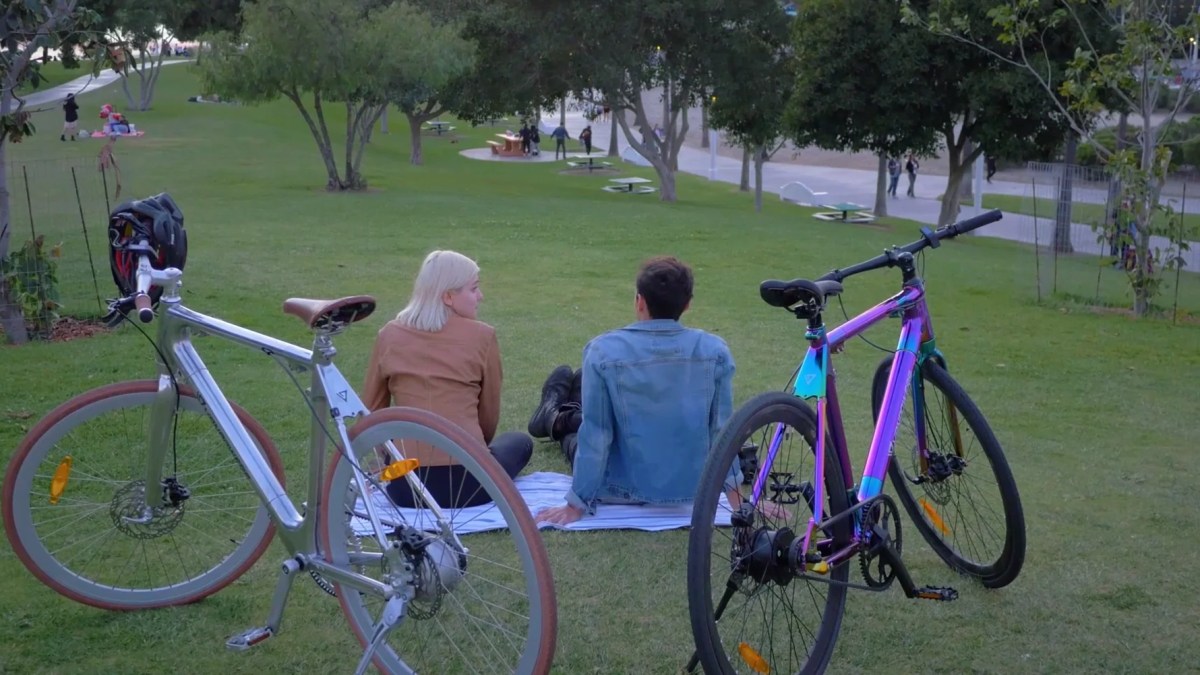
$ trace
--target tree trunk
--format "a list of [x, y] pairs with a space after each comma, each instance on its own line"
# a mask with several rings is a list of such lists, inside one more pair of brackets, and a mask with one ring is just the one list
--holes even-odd
[[[654, 133], [653, 128], [647, 117], [640, 91], [620, 106], [613, 105], [613, 111], [628, 144], [651, 163], [661, 183], [660, 200], [667, 202], [676, 202], [675, 171], [671, 168], [681, 142], [676, 133], [673, 124], [668, 124], [664, 140], [660, 141]], [[617, 114], [627, 107], [632, 109], [635, 115], [634, 124], [643, 130], [643, 138], [639, 140], [634, 135], [624, 114]], [[686, 133], [686, 121], [682, 132]]]
[[[3, 329], [8, 343], [19, 345], [29, 341], [22, 309], [14, 296], [13, 290], [0, 276], [0, 325]], [[11, 223], [10, 193], [8, 188], [7, 163], [8, 138], [0, 138], [0, 261], [6, 259], [9, 253], [12, 230]], [[5, 117], [19, 111], [24, 106], [18, 103], [14, 112], [13, 105], [15, 101], [10, 94], [16, 87], [15, 71], [11, 70], [5, 75], [3, 91], [0, 91], [0, 116]]]
[[[22, 309], [13, 296], [13, 291], [1, 276], [0, 279], [0, 325], [3, 329], [8, 343], [18, 345], [27, 343], [28, 335]], [[10, 208], [10, 196], [7, 179], [7, 139], [0, 139], [0, 261], [7, 257], [10, 246], [11, 233]], [[8, 114], [11, 100], [6, 94], [0, 108], [0, 114]]]
[[941, 208], [939, 213], [938, 228], [954, 223], [960, 212], [959, 194], [962, 182], [971, 165], [981, 153], [981, 149], [973, 144], [968, 152], [963, 149], [970, 143], [969, 136], [971, 124], [964, 121], [957, 135], [952, 125], [942, 131], [946, 141], [946, 152], [948, 163], [948, 174], [946, 188], [942, 196]]
[[[610, 111], [610, 137], [607, 152], [607, 157], [619, 157], [618, 140], [618, 124], [616, 120], [616, 116], [624, 112], [612, 106], [611, 102], [609, 103]], [[606, 96], [606, 102], [612, 100]]]
[[750, 190], [750, 164], [751, 150], [747, 148], [743, 148], [739, 189], [744, 192]]
[[411, 147], [410, 158], [411, 165], [421, 165], [423, 161], [422, 150], [421, 127], [419, 122], [414, 122], [414, 118], [412, 114], [406, 113], [406, 117], [408, 118], [410, 127], [410, 143]]
[[319, 92], [313, 93], [314, 108], [318, 118], [314, 119], [305, 106], [299, 92], [295, 88], [282, 92], [285, 97], [292, 101], [299, 111], [307, 124], [316, 142], [327, 172], [327, 180], [326, 189], [330, 191], [338, 191], [344, 188], [339, 174], [330, 139], [325, 123], [321, 103], [321, 97]]
[[754, 154], [755, 190], [755, 211], [761, 213], [762, 207], [762, 195], [763, 191], [762, 184], [762, 178], [763, 166], [766, 160], [767, 155], [765, 146], [760, 145], [755, 149]]
[[560, 105], [560, 125], [565, 128], [566, 122], [566, 96], [565, 93]]
[[701, 108], [701, 120], [700, 124], [701, 140], [701, 149], [709, 149], [710, 145], [709, 144], [708, 132], [709, 128], [708, 115], [708, 106], [704, 104]]
[[[960, 201], [965, 200], [973, 200], [974, 196], [973, 187], [973, 174], [974, 162], [965, 163], [965, 168], [967, 172], [965, 179], [960, 181], [959, 197]], [[964, 143], [963, 156], [970, 156], [972, 152], [974, 145], [968, 138]]]
[[880, 153], [877, 176], [877, 187], [875, 200], [874, 213], [877, 218], [887, 216], [887, 192], [889, 176], [887, 170], [887, 157], [886, 153]]
[[390, 133], [388, 123], [388, 109], [390, 106], [385, 105], [382, 111], [380, 118], [380, 132], [386, 135]]
[[1056, 211], [1053, 243], [1054, 249], [1057, 253], [1073, 253], [1074, 249], [1071, 240], [1071, 221], [1073, 194], [1073, 182], [1077, 144], [1077, 136], [1073, 131], [1069, 131], [1067, 136], [1064, 154], [1064, 160], [1059, 185], [1059, 192]]

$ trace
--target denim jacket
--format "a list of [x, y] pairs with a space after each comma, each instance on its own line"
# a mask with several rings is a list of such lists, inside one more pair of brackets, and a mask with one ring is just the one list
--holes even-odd
[[[594, 338], [584, 349], [582, 387], [582, 423], [579, 429], [572, 487], [567, 502], [592, 514], [598, 501], [670, 503], [692, 501], [711, 443], [732, 412], [732, 379], [736, 365], [723, 339], [668, 319], [641, 321]], [[735, 461], [726, 488], [742, 480]]]

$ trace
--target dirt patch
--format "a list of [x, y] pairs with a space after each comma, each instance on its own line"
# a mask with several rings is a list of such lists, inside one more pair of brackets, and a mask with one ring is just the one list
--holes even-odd
[[[82, 319], [69, 317], [62, 317], [53, 325], [50, 334], [47, 338], [39, 338], [40, 341], [57, 342], [64, 342], [79, 339], [84, 339], [100, 334], [107, 334], [111, 330], [98, 319]], [[0, 344], [6, 344], [5, 340], [0, 337]], [[4, 335], [3, 331], [0, 331], [0, 336]]]

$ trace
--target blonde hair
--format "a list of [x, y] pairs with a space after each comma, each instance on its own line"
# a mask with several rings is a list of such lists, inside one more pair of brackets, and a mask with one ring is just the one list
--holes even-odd
[[446, 250], [435, 250], [427, 255], [415, 280], [412, 294], [406, 307], [397, 314], [396, 320], [414, 329], [433, 332], [440, 331], [448, 320], [451, 310], [443, 303], [443, 295], [448, 291], [460, 289], [473, 281], [479, 275], [479, 266], [471, 259], [457, 252]]

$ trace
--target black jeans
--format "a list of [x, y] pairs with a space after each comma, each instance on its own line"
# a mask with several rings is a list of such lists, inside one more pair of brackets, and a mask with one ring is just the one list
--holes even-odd
[[[492, 499], [481, 486], [473, 474], [468, 473], [462, 465], [419, 467], [415, 472], [440, 507], [446, 508], [462, 508], [490, 503]], [[504, 432], [495, 437], [489, 448], [492, 454], [510, 478], [514, 478], [527, 464], [532, 454], [533, 442], [528, 435], [518, 432]], [[407, 480], [397, 479], [387, 484], [386, 490], [393, 503], [404, 508], [416, 508]]]

